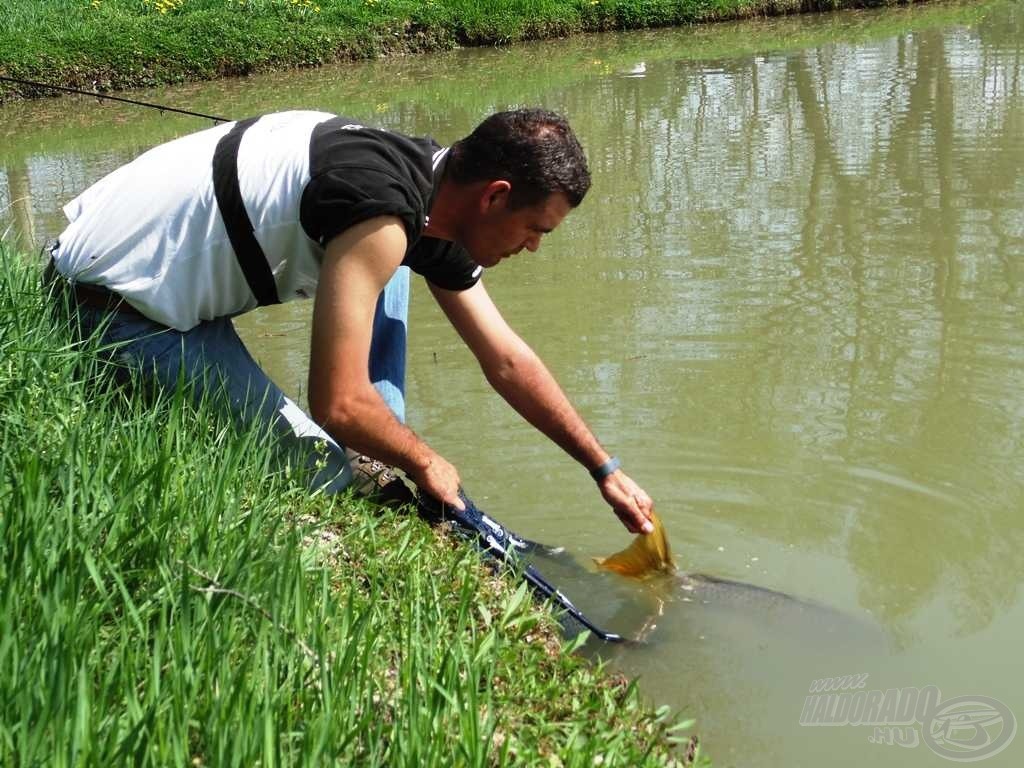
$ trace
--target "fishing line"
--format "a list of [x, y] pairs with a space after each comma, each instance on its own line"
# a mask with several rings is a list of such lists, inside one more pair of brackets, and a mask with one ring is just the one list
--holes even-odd
[[0, 76], [0, 81], [49, 89], [114, 101], [155, 109], [161, 112], [170, 112], [212, 120], [216, 123], [226, 122], [232, 122], [232, 119], [167, 106], [158, 104], [108, 95], [92, 91], [88, 91], [62, 86], [53, 85], [24, 79]]

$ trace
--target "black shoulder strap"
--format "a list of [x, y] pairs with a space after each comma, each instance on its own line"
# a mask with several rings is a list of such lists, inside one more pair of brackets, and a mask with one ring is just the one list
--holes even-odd
[[274, 278], [265, 254], [255, 236], [252, 224], [243, 202], [238, 175], [238, 153], [242, 135], [260, 118], [256, 117], [240, 121], [217, 143], [213, 158], [213, 180], [215, 197], [237, 260], [252, 291], [260, 306], [280, 303]]

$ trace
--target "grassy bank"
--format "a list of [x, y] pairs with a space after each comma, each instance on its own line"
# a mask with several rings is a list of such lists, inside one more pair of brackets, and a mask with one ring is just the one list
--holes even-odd
[[[456, 46], [498, 44], [591, 31], [675, 25], [748, 16], [854, 7], [892, 5], [914, 0], [501, 0], [146, 0], [7, 0], [0, 12], [0, 75], [103, 90], [181, 82], [283, 67], [313, 66], [331, 61], [450, 48]], [[0, 100], [42, 94], [30, 88], [0, 82]]]
[[673, 762], [667, 715], [646, 709], [634, 688], [566, 652], [554, 634], [552, 617], [534, 607], [524, 591], [489, 574], [474, 554], [437, 536], [414, 518], [372, 511], [353, 501], [312, 497], [302, 489], [300, 473], [278, 467], [262, 434], [237, 434], [207, 406], [194, 406], [183, 392], [153, 403], [102, 382], [93, 351], [74, 347], [53, 325], [38, 290], [38, 269], [0, 244], [0, 691], [0, 765], [418, 765], [661, 765]]

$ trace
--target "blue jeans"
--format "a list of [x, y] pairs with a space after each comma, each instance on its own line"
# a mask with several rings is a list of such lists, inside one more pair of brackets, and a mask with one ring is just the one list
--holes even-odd
[[[211, 393], [226, 403], [231, 415], [242, 424], [257, 420], [278, 435], [284, 449], [302, 451], [310, 467], [318, 467], [312, 478], [313, 487], [336, 493], [350, 483], [353, 477], [343, 447], [333, 439], [273, 383], [248, 352], [228, 318], [207, 321], [184, 333], [132, 313], [107, 311], [79, 305], [78, 314], [82, 337], [87, 337], [103, 326], [102, 341], [110, 346], [110, 359], [138, 371], [164, 391], [174, 391], [182, 374], [193, 386], [197, 399]], [[371, 381], [399, 420], [405, 420], [404, 390], [409, 290], [409, 269], [401, 266], [380, 295], [375, 313], [369, 363]]]

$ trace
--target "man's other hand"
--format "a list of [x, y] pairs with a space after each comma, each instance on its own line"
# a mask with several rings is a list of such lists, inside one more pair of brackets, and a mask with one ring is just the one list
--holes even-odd
[[461, 484], [458, 472], [452, 464], [435, 452], [431, 451], [426, 461], [415, 468], [409, 475], [418, 488], [444, 504], [464, 511], [465, 506], [459, 496], [459, 491]]
[[653, 502], [645, 491], [620, 469], [600, 480], [599, 484], [601, 493], [625, 527], [632, 533], [649, 533], [653, 531], [653, 525], [650, 520], [653, 510]]

